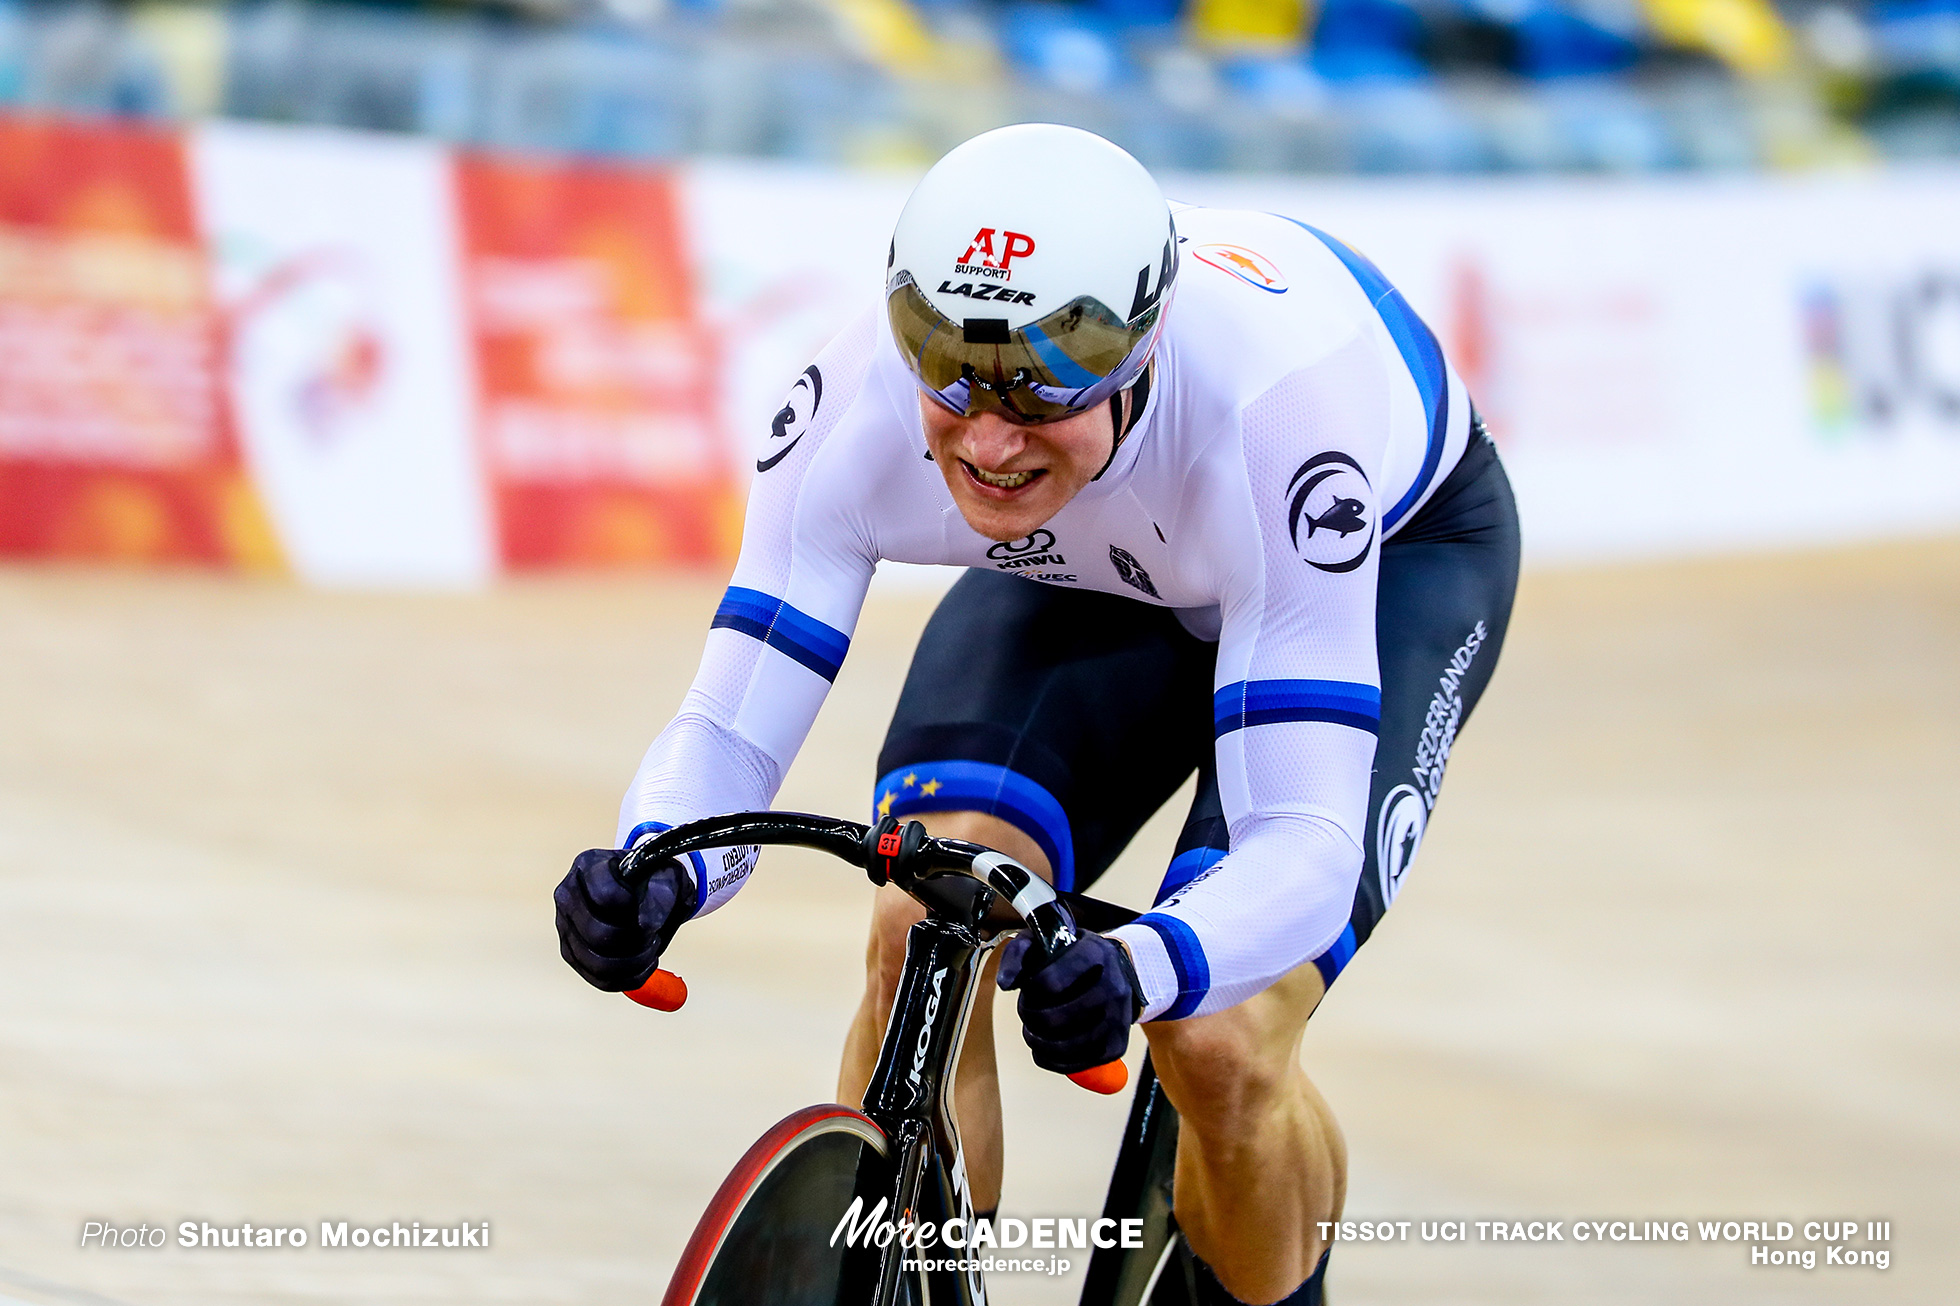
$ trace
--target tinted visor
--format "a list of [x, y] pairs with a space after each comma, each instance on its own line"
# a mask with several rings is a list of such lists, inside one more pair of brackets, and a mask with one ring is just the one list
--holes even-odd
[[949, 411], [966, 416], [991, 407], [1012, 421], [1025, 423], [1055, 420], [1088, 411], [1134, 381], [1148, 360], [1166, 307], [1161, 298], [1127, 323], [1095, 298], [1084, 296], [1026, 326], [1010, 330], [1005, 319], [971, 316], [958, 323], [939, 313], [905, 270], [893, 275], [888, 290], [888, 316], [900, 350], [924, 390]]

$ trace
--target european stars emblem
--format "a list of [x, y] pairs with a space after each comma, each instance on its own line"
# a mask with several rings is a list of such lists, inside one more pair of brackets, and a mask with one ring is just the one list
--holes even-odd
[[930, 780], [919, 788], [922, 796], [931, 797], [942, 787], [941, 783], [936, 778]]
[[896, 797], [895, 792], [887, 790], [882, 796], [877, 806], [877, 813], [880, 818], [890, 815], [890, 810]]

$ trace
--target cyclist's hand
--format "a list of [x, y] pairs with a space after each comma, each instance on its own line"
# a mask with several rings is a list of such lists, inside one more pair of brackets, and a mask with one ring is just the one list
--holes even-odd
[[1021, 989], [1018, 1004], [1025, 1039], [1038, 1066], [1069, 1075], [1121, 1058], [1127, 1048], [1130, 1028], [1140, 1010], [1140, 985], [1127, 953], [1119, 943], [1095, 933], [1084, 933], [1046, 966], [1030, 970], [1032, 939], [1025, 931], [1005, 944], [997, 982], [1003, 990]]
[[589, 983], [605, 992], [638, 989], [652, 974], [675, 931], [695, 909], [693, 880], [677, 861], [665, 861], [637, 893], [618, 879], [622, 850], [594, 849], [581, 853], [555, 891], [556, 921], [563, 959]]

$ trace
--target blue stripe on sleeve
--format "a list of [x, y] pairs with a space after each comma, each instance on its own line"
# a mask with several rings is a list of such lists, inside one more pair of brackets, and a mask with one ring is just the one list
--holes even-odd
[[1350, 922], [1332, 945], [1318, 957], [1314, 958], [1314, 963], [1322, 976], [1324, 985], [1329, 987], [1356, 953], [1358, 947], [1353, 927]]
[[894, 770], [879, 779], [874, 804], [876, 816], [890, 815], [903, 816], [932, 811], [976, 811], [1002, 818], [1028, 834], [1042, 850], [1055, 874], [1055, 887], [1065, 891], [1074, 888], [1073, 836], [1065, 809], [1046, 788], [1026, 776], [999, 765], [960, 759], [916, 762]]
[[1185, 922], [1169, 915], [1152, 912], [1138, 917], [1135, 923], [1147, 926], [1158, 935], [1164, 944], [1179, 985], [1179, 995], [1158, 1019], [1179, 1019], [1193, 1014], [1209, 992], [1209, 962], [1196, 935]]
[[1380, 692], [1377, 687], [1351, 682], [1303, 679], [1240, 681], [1214, 692], [1214, 736], [1219, 738], [1238, 729], [1278, 722], [1315, 721], [1344, 725], [1373, 734], [1379, 734]]
[[1361, 285], [1389, 331], [1418, 388], [1428, 422], [1428, 438], [1424, 459], [1414, 483], [1382, 517], [1383, 529], [1392, 528], [1422, 495], [1438, 469], [1447, 431], [1449, 408], [1447, 374], [1441, 349], [1433, 334], [1403, 296], [1369, 260], [1341, 241], [1297, 219], [1286, 218], [1318, 238], [1342, 262]]
[[834, 681], [849, 647], [850, 637], [778, 599], [756, 590], [730, 586], [712, 620], [711, 628], [731, 629], [754, 638], [779, 651], [830, 681]]
[[1227, 850], [1207, 846], [1190, 849], [1176, 855], [1170, 863], [1154, 900], [1154, 904], [1160, 904], [1188, 885], [1200, 875], [1225, 857]]

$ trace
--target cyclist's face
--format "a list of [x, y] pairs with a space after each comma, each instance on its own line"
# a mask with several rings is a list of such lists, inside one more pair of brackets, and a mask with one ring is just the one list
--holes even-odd
[[977, 533], [1000, 542], [1026, 538], [1056, 514], [1100, 471], [1110, 456], [1114, 436], [1112, 416], [1107, 403], [1068, 419], [1036, 425], [1016, 424], [988, 409], [972, 416], [957, 416], [923, 396], [919, 397], [926, 442], [965, 520]]

